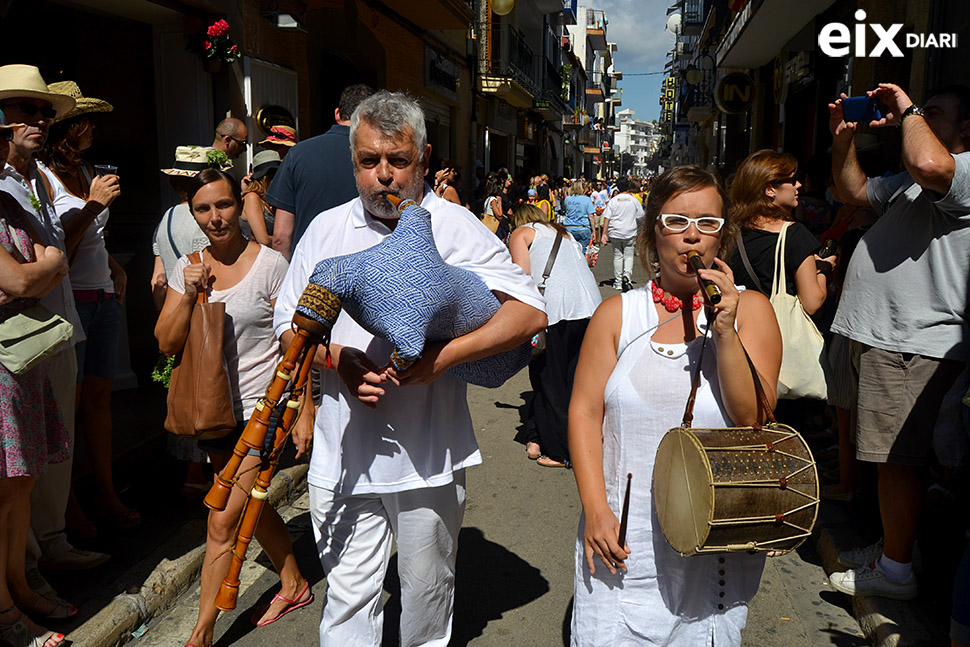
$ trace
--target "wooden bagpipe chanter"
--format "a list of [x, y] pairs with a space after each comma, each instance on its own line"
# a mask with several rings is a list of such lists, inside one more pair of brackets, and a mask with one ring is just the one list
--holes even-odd
[[[390, 195], [386, 198], [397, 207], [401, 220], [392, 233], [379, 244], [358, 253], [325, 259], [316, 265], [297, 304], [292, 323], [294, 337], [278, 365], [271, 382], [249, 420], [227, 464], [206, 497], [205, 504], [213, 510], [225, 510], [232, 487], [238, 487], [239, 468], [251, 449], [261, 452], [260, 470], [244, 505], [231, 549], [231, 567], [216, 598], [216, 607], [225, 611], [235, 609], [242, 563], [253, 536], [285, 441], [295, 424], [307, 391], [311, 366], [320, 346], [328, 347], [333, 328], [342, 310], [372, 335], [388, 340], [394, 347], [387, 364], [402, 372], [420, 358], [426, 342], [453, 339], [483, 326], [501, 305], [483, 281], [471, 271], [445, 263], [433, 242], [430, 212], [415, 202]], [[527, 365], [531, 355], [531, 344], [527, 340], [520, 346], [493, 356], [454, 366], [448, 373], [466, 382], [494, 389]], [[274, 435], [271, 449], [264, 449], [266, 438], [272, 428]], [[275, 430], [271, 425], [273, 412], [278, 412]]]

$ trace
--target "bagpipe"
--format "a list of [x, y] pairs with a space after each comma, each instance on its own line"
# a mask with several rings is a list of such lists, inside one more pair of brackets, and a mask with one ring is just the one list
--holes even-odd
[[[232, 488], [237, 487], [240, 465], [251, 449], [262, 452], [259, 471], [240, 516], [231, 550], [231, 566], [216, 597], [216, 608], [227, 611], [236, 607], [242, 565], [256, 528], [280, 454], [301, 410], [300, 402], [307, 394], [311, 365], [320, 345], [329, 346], [331, 332], [342, 310], [370, 333], [394, 344], [388, 363], [402, 372], [420, 358], [426, 342], [453, 339], [483, 326], [495, 313], [501, 304], [481, 279], [470, 271], [445, 263], [433, 242], [430, 213], [417, 203], [388, 194], [387, 199], [397, 207], [401, 219], [392, 233], [378, 245], [354, 254], [325, 259], [317, 264], [296, 306], [291, 326], [296, 335], [284, 354], [263, 397], [258, 402], [228, 462], [204, 500], [210, 510], [225, 510]], [[532, 354], [529, 340], [514, 349], [453, 367], [448, 373], [471, 384], [495, 388], [526, 366]], [[271, 449], [264, 449], [273, 411], [279, 411]]]

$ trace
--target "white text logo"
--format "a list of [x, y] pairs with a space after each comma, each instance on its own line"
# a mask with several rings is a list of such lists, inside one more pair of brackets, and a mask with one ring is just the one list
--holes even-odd
[[[818, 44], [823, 53], [831, 57], [840, 57], [852, 54], [857, 57], [878, 57], [885, 53], [895, 57], [903, 57], [904, 55], [897, 38], [903, 27], [902, 23], [892, 24], [887, 27], [876, 23], [869, 24], [863, 23], [867, 15], [865, 11], [860, 9], [855, 12], [854, 17], [858, 21], [853, 30], [843, 23], [829, 23], [822, 28], [818, 38]], [[903, 35], [902, 41], [904, 48], [957, 48], [957, 33], [925, 34], [908, 33]], [[867, 52], [867, 26], [877, 38], [873, 48]]]

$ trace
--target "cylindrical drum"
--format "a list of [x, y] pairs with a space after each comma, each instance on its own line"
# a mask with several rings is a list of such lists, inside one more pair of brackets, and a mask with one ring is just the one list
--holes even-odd
[[814, 459], [805, 441], [794, 429], [783, 424], [772, 423], [762, 428], [695, 429], [677, 428], [669, 430], [658, 447], [653, 478], [653, 498], [664, 535], [670, 545], [681, 555], [716, 552], [769, 551], [787, 552], [796, 549], [811, 533], [817, 516], [819, 497], [818, 479]]

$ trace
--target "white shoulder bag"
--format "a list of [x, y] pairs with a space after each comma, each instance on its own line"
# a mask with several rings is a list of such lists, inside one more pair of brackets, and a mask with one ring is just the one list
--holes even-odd
[[828, 396], [824, 371], [821, 363], [824, 350], [824, 341], [822, 335], [804, 309], [798, 298], [787, 293], [787, 284], [784, 254], [787, 230], [791, 223], [785, 223], [779, 235], [775, 250], [775, 265], [770, 301], [776, 315], [783, 339], [783, 357], [777, 386], [779, 399], [810, 398], [824, 400]]

